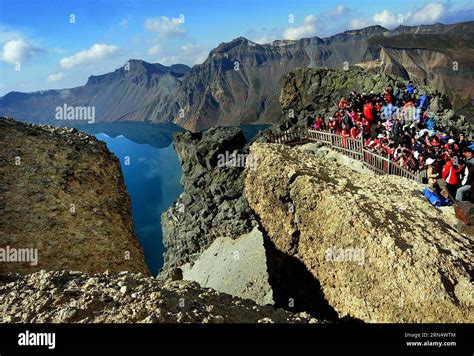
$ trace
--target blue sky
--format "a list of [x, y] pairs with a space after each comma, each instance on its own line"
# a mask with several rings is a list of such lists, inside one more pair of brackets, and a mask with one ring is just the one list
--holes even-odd
[[65, 88], [83, 85], [89, 76], [112, 71], [122, 65], [131, 57], [168, 65], [176, 63], [194, 64], [201, 63], [210, 51], [220, 43], [242, 36], [262, 44], [281, 38], [292, 39], [315, 36], [323, 37], [347, 30], [378, 24], [388, 28], [395, 28], [401, 22], [406, 25], [430, 24], [437, 22], [449, 23], [474, 20], [474, 7], [470, 1], [461, 0], [441, 1], [417, 1], [401, 0], [386, 2], [378, 2], [363, 0], [331, 1], [297, 0], [117, 0], [0, 0], [0, 96], [14, 90], [27, 92], [55, 88]]

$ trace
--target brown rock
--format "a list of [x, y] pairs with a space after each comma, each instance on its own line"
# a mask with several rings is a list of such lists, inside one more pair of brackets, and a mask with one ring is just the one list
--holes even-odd
[[471, 238], [455, 231], [453, 211], [448, 220], [447, 213], [430, 205], [421, 195], [422, 185], [396, 176], [376, 176], [361, 174], [333, 161], [281, 145], [254, 143], [250, 148], [258, 163], [256, 169], [247, 171], [245, 193], [251, 207], [257, 215], [267, 234], [266, 238], [281, 254], [299, 260], [320, 284], [323, 295], [340, 317], [349, 316], [369, 322], [474, 322], [474, 289], [470, 280], [474, 263]]

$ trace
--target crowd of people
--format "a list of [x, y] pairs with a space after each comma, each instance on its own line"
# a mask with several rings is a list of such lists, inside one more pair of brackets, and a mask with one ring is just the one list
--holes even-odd
[[474, 162], [472, 137], [465, 137], [467, 133], [459, 132], [453, 128], [443, 127], [437, 123], [435, 115], [429, 111], [431, 98], [425, 93], [419, 91], [411, 81], [403, 88], [388, 86], [382, 94], [353, 92], [347, 97], [343, 97], [340, 101], [337, 109], [327, 121], [321, 114], [317, 114], [312, 126], [316, 130], [328, 131], [342, 136], [344, 145], [348, 138], [362, 139], [366, 149], [389, 158], [399, 165], [413, 172], [424, 172], [427, 182], [435, 192], [439, 193], [441, 189], [437, 183], [440, 178], [444, 179], [448, 191], [455, 200], [469, 200], [474, 203], [474, 193], [471, 187], [474, 182]]

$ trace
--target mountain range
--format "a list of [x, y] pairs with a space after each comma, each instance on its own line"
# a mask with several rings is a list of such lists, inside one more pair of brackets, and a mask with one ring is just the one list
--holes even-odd
[[72, 106], [95, 106], [97, 122], [132, 121], [171, 122], [193, 131], [199, 131], [214, 126], [226, 126], [256, 123], [275, 123], [281, 119], [281, 107], [278, 99], [283, 75], [298, 67], [328, 68], [341, 69], [350, 66], [360, 66], [368, 71], [393, 75], [406, 79], [411, 79], [416, 83], [435, 87], [450, 98], [454, 109], [459, 113], [474, 112], [474, 21], [448, 25], [400, 26], [391, 31], [380, 26], [373, 26], [358, 30], [347, 31], [327, 38], [314, 37], [297, 40], [279, 40], [266, 44], [258, 44], [242, 37], [216, 47], [202, 64], [195, 65], [191, 68], [181, 64], [167, 66], [152, 64], [139, 60], [129, 60], [129, 68], [122, 67], [111, 73], [90, 77], [84, 86], [68, 89], [42, 91], [30, 93], [11, 92], [0, 98], [0, 114], [32, 122], [54, 123], [54, 109], [65, 104]]

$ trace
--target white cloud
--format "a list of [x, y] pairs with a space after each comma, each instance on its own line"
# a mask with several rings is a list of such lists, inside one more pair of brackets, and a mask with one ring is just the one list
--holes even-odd
[[64, 78], [64, 76], [62, 72], [57, 73], [53, 74], [52, 74], [47, 77], [47, 81], [50, 82], [55, 82], [60, 80]]
[[155, 45], [152, 47], [147, 51], [148, 55], [155, 56], [161, 53], [162, 51], [162, 49], [160, 45]]
[[159, 63], [165, 65], [169, 65], [181, 63], [188, 65], [192, 65], [197, 64], [204, 62], [208, 55], [209, 51], [206, 47], [196, 44], [187, 44], [180, 47], [179, 50], [172, 55], [160, 58]]
[[415, 25], [422, 24], [431, 24], [436, 22], [440, 20], [444, 15], [447, 10], [443, 4], [439, 3], [427, 3], [424, 7], [417, 11], [412, 13], [411, 12], [407, 14], [408, 20], [411, 24]]
[[144, 27], [148, 30], [154, 32], [158, 32], [161, 36], [166, 37], [183, 34], [185, 32], [184, 27], [184, 16], [180, 14], [180, 17], [176, 18], [170, 18], [165, 16], [149, 18], [145, 20]]
[[398, 17], [398, 16], [394, 14], [387, 10], [383, 10], [382, 12], [374, 14], [373, 19], [374, 23], [380, 25], [384, 27], [394, 27], [398, 25], [399, 24]]
[[404, 13], [395, 14], [388, 10], [381, 11], [368, 18], [357, 18], [350, 21], [351, 28], [360, 28], [375, 25], [380, 25], [384, 27], [391, 28], [397, 27], [399, 25], [412, 25], [432, 24], [440, 21], [449, 14], [449, 9], [441, 3], [428, 3], [417, 10]]
[[5, 62], [12, 64], [14, 64], [17, 62], [21, 62], [32, 58], [38, 54], [46, 52], [45, 50], [35, 46], [26, 40], [20, 39], [14, 39], [16, 40], [11, 40], [4, 43], [3, 48], [1, 55], [1, 59]]
[[91, 48], [79, 52], [69, 57], [61, 58], [60, 63], [61, 67], [68, 69], [72, 68], [79, 65], [87, 64], [102, 60], [115, 54], [119, 51], [118, 47], [113, 45], [99, 44], [94, 44]]
[[316, 17], [313, 15], [307, 15], [304, 19], [300, 27], [291, 27], [284, 30], [283, 34], [283, 38], [286, 39], [295, 40], [300, 39], [306, 37], [313, 37], [316, 33]]

